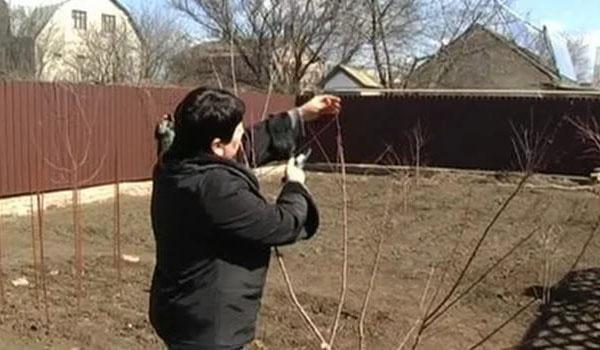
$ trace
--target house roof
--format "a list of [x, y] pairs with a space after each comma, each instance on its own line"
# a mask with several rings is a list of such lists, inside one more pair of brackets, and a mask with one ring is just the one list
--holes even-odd
[[563, 89], [577, 89], [581, 87], [574, 81], [566, 77], [562, 76], [556, 66], [550, 66], [549, 63], [554, 64], [544, 60], [540, 57], [528, 49], [518, 45], [516, 42], [502, 35], [491, 30], [480, 24], [475, 24], [470, 27], [462, 34], [439, 50], [436, 54], [430, 57], [421, 64], [420, 67], [424, 66], [429, 62], [436, 58], [444, 49], [451, 46], [457, 42], [464, 39], [476, 31], [480, 31], [484, 32], [496, 40], [504, 44], [513, 51], [537, 69], [550, 78], [553, 87]]
[[[35, 8], [35, 9], [30, 17], [33, 22], [34, 20], [32, 31], [33, 37], [37, 37], [40, 33], [46, 26], [52, 17], [58, 9], [71, 0], [65, 0], [58, 3], [46, 6], [39, 7]], [[139, 39], [142, 41], [143, 37], [140, 30], [127, 8], [122, 5], [119, 1], [115, 0], [108, 0], [112, 3], [118, 8], [125, 13], [127, 19], [131, 25]]]
[[553, 80], [560, 79], [559, 71], [554, 67], [548, 65], [538, 56], [531, 51], [525, 48], [518, 45], [515, 41], [511, 40], [504, 36], [489, 29], [481, 25], [477, 24], [472, 26], [473, 30], [478, 29], [486, 32], [494, 38], [499, 41], [506, 44], [510, 48], [515, 52], [524, 58], [529, 62], [535, 66], [544, 73], [551, 77]]
[[[581, 87], [578, 83], [567, 76], [561, 73], [560, 67], [557, 64], [556, 52], [552, 52], [553, 57], [551, 62], [546, 61], [528, 49], [518, 45], [515, 41], [511, 40], [506, 37], [479, 25], [482, 30], [486, 31], [495, 38], [500, 41], [504, 42], [514, 51], [519, 54], [541, 71], [547, 75], [553, 80], [555, 87], [566, 89], [577, 89]], [[552, 63], [552, 66], [548, 65]]]
[[320, 85], [323, 86], [330, 80], [338, 73], [341, 72], [345, 73], [348, 77], [354, 81], [359, 85], [364, 88], [382, 88], [382, 85], [380, 84], [374, 79], [371, 76], [366, 70], [348, 66], [347, 65], [339, 64], [332, 69], [322, 80]]

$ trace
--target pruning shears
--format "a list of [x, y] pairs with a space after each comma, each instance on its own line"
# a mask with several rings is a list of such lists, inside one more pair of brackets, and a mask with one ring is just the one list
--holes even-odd
[[[306, 164], [307, 161], [312, 152], [312, 148], [308, 148], [307, 150], [298, 154], [294, 156], [294, 162], [295, 166], [301, 169], [303, 169]], [[287, 180], [285, 175], [282, 179], [282, 183], [286, 182]]]

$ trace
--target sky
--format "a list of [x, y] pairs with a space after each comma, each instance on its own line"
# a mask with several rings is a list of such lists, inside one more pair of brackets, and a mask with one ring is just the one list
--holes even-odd
[[[530, 20], [534, 25], [539, 26], [546, 25], [551, 31], [574, 33], [583, 36], [589, 48], [589, 58], [591, 63], [595, 62], [595, 48], [600, 46], [600, 0], [513, 0], [515, 11]], [[120, 0], [127, 8], [138, 8], [143, 5], [149, 5], [162, 11], [173, 11], [168, 5], [168, 0]], [[12, 5], [22, 5], [33, 6], [55, 2], [59, 2], [61, 0], [7, 0]], [[193, 24], [183, 18], [181, 21], [193, 30]]]
[[583, 36], [588, 47], [588, 56], [592, 65], [595, 63], [596, 48], [600, 46], [600, 0], [514, 0], [514, 7], [516, 11], [530, 19], [531, 22], [539, 26], [545, 25], [551, 30], [555, 32], [565, 32]]

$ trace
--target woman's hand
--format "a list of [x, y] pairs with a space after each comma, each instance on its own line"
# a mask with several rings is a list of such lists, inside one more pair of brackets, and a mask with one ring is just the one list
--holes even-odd
[[303, 184], [305, 183], [305, 175], [304, 171], [295, 164], [295, 158], [291, 157], [288, 162], [287, 165], [285, 173], [285, 181], [290, 182], [297, 182]]
[[339, 97], [332, 95], [317, 95], [301, 106], [298, 109], [302, 118], [306, 121], [310, 121], [326, 115], [331, 116], [337, 116], [341, 109], [341, 100]]

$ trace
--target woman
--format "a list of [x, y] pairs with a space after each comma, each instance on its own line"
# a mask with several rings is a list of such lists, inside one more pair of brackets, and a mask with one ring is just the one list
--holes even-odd
[[[243, 102], [228, 91], [201, 87], [189, 93], [178, 106], [175, 113], [175, 139], [154, 172], [151, 214], [157, 253], [150, 298], [150, 321], [170, 350], [233, 350], [241, 349], [253, 339], [256, 320], [268, 267], [271, 247], [289, 244], [314, 235], [320, 223], [317, 208], [305, 185], [305, 173], [289, 161], [286, 170], [286, 181], [275, 203], [270, 205], [261, 194], [257, 179], [247, 167], [235, 161], [243, 144], [249, 144], [242, 123], [245, 107]], [[250, 133], [253, 137], [252, 146], [244, 148], [258, 166], [271, 161], [289, 159], [302, 137], [303, 123], [325, 115], [338, 115], [341, 101], [335, 96], [316, 96], [304, 105], [292, 111], [275, 115], [256, 125]]]

